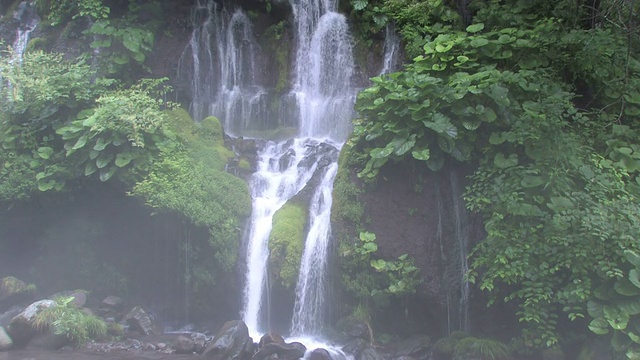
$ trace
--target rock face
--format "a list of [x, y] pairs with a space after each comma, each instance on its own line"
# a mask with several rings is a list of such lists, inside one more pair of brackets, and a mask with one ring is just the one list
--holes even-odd
[[236, 320], [229, 321], [219, 330], [211, 344], [205, 349], [204, 356], [206, 359], [217, 360], [246, 360], [250, 359], [253, 353], [253, 341], [249, 335], [247, 326], [243, 321]]
[[1, 326], [0, 327], [0, 351], [5, 351], [12, 347], [13, 343], [13, 341], [10, 336], [6, 333], [5, 329]]
[[126, 315], [125, 319], [131, 330], [138, 331], [145, 335], [160, 335], [162, 332], [159, 327], [154, 321], [140, 306], [136, 306]]
[[33, 326], [36, 315], [43, 311], [45, 309], [53, 306], [57, 306], [56, 302], [52, 300], [40, 300], [30, 305], [23, 311], [12, 319], [7, 330], [9, 335], [13, 340], [15, 347], [22, 347], [26, 345], [36, 333], [36, 331]]
[[274, 343], [264, 344], [259, 350], [252, 358], [252, 360], [262, 360], [270, 358], [274, 355], [276, 359], [291, 360], [295, 360], [299, 359], [303, 357], [306, 351], [306, 347], [302, 344], [298, 342], [294, 342], [287, 344]]

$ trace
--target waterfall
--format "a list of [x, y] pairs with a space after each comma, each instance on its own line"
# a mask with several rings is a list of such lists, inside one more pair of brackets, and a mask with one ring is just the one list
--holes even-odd
[[458, 179], [456, 172], [451, 172], [452, 201], [454, 217], [454, 231], [456, 243], [458, 250], [460, 285], [460, 298], [458, 306], [459, 320], [459, 329], [467, 332], [469, 323], [469, 283], [464, 278], [469, 269], [467, 259], [467, 251], [469, 239], [467, 226], [468, 222], [465, 206], [460, 200], [460, 196]]
[[334, 161], [327, 169], [311, 201], [310, 214], [310, 227], [305, 244], [305, 249], [301, 263], [299, 280], [296, 287], [296, 299], [291, 330], [293, 335], [317, 335], [322, 328], [324, 316], [325, 294], [325, 275], [327, 264], [330, 235], [330, 219], [332, 200], [332, 190], [338, 166]]
[[193, 118], [198, 121], [209, 115], [214, 115], [220, 118], [227, 134], [237, 136], [243, 135], [245, 131], [257, 126], [256, 120], [263, 119], [267, 113], [266, 91], [258, 84], [257, 72], [259, 48], [256, 44], [250, 19], [241, 9], [235, 7], [229, 2], [220, 3], [212, 0], [197, 0], [191, 16], [191, 21], [194, 28], [191, 38], [180, 59], [178, 78], [181, 77], [180, 71], [186, 73], [192, 93], [190, 111]]
[[380, 75], [386, 74], [396, 70], [398, 67], [400, 60], [400, 38], [396, 32], [394, 27], [392, 24], [388, 24], [385, 29], [385, 39], [383, 47], [384, 54], [382, 71], [380, 71]]
[[[247, 265], [243, 299], [242, 317], [254, 339], [270, 329], [270, 316], [267, 271], [269, 256], [268, 244], [274, 214], [294, 196], [305, 189], [305, 193], [312, 194], [309, 206], [308, 232], [296, 289], [296, 300], [292, 317], [292, 332], [298, 335], [318, 334], [322, 326], [320, 314], [324, 308], [325, 276], [330, 236], [330, 222], [331, 194], [337, 168], [337, 152], [350, 133], [356, 90], [351, 83], [354, 67], [351, 38], [346, 18], [336, 12], [336, 4], [330, 0], [288, 0], [293, 12], [295, 44], [295, 56], [290, 94], [279, 96], [262, 86], [260, 50], [254, 38], [251, 21], [244, 12], [229, 1], [197, 0], [192, 15], [193, 32], [180, 60], [178, 77], [186, 79], [192, 96], [190, 111], [194, 119], [200, 120], [210, 114], [219, 117], [227, 134], [231, 136], [249, 136], [271, 124], [296, 124], [298, 137], [284, 141], [264, 141], [257, 158], [256, 171], [249, 180], [253, 206], [245, 241], [247, 249]], [[283, 109], [275, 116], [267, 105], [275, 96]]]
[[36, 28], [40, 21], [40, 19], [37, 15], [32, 3], [23, 0], [18, 6], [17, 10], [13, 13], [13, 18], [19, 22], [18, 28], [16, 31], [16, 37], [12, 45], [13, 51], [13, 59], [20, 62], [26, 49], [31, 32]]
[[354, 70], [351, 39], [346, 18], [334, 11], [335, 4], [331, 1], [311, 0], [290, 0], [294, 15], [297, 40], [297, 45], [294, 84], [291, 94], [295, 97], [299, 114], [299, 133], [301, 137], [329, 138], [340, 143], [345, 141], [350, 129], [350, 119], [353, 114], [352, 106], [355, 101], [355, 92], [351, 85], [351, 80]]

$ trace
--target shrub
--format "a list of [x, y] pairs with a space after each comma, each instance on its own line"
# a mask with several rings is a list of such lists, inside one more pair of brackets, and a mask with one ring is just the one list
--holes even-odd
[[484, 360], [507, 360], [511, 356], [507, 345], [495, 340], [487, 339], [480, 339], [472, 337], [468, 337], [458, 341], [454, 348], [453, 355], [453, 360], [465, 360], [469, 358], [478, 358]]
[[92, 339], [99, 338], [106, 336], [108, 328], [105, 322], [101, 319], [84, 311], [84, 310], [73, 305], [74, 297], [61, 297], [55, 299], [57, 305], [45, 309], [36, 315], [33, 325], [36, 329], [41, 330], [50, 329], [55, 335], [62, 335], [69, 339], [75, 345], [80, 345]]

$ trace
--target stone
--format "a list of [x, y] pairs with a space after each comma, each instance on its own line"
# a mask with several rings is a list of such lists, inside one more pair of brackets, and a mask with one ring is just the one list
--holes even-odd
[[182, 335], [176, 339], [176, 341], [173, 346], [177, 354], [192, 354], [195, 350], [195, 344], [192, 338]]
[[130, 330], [140, 332], [144, 335], [159, 335], [163, 333], [160, 328], [151, 317], [140, 306], [136, 306], [125, 316], [125, 320], [130, 327]]
[[0, 315], [0, 326], [5, 327], [7, 327], [10, 323], [13, 318], [20, 313], [26, 309], [23, 307], [16, 306], [12, 307], [8, 310]]
[[194, 352], [200, 354], [205, 350], [207, 343], [209, 340], [205, 334], [194, 332], [195, 333], [191, 333], [191, 339], [193, 340], [194, 344]]
[[20, 304], [33, 299], [33, 296], [35, 288], [33, 285], [28, 285], [23, 281], [11, 276], [0, 279], [0, 313], [5, 311], [13, 306]]
[[13, 341], [4, 328], [4, 327], [0, 326], [0, 351], [5, 351], [11, 348], [13, 344]]
[[354, 359], [358, 359], [362, 351], [366, 348], [370, 346], [369, 342], [359, 338], [355, 338], [347, 343], [342, 349], [345, 353], [352, 355]]
[[396, 357], [405, 356], [410, 356], [414, 358], [423, 358], [429, 355], [432, 351], [432, 342], [430, 337], [426, 335], [415, 335], [408, 338], [398, 342], [392, 344], [388, 347], [391, 351]]
[[328, 350], [321, 348], [317, 348], [312, 351], [309, 355], [308, 360], [333, 360]]
[[87, 291], [83, 290], [75, 290], [73, 291], [65, 291], [54, 294], [50, 298], [54, 299], [60, 297], [70, 297], [74, 299], [71, 302], [75, 307], [80, 308], [84, 307], [87, 301]]
[[143, 346], [143, 351], [156, 351], [157, 349], [156, 345], [149, 343], [145, 343]]
[[8, 334], [13, 340], [15, 347], [24, 347], [36, 333], [36, 331], [33, 326], [34, 320], [37, 314], [38, 314], [45, 309], [53, 306], [57, 306], [56, 302], [52, 300], [41, 300], [31, 304], [27, 308], [12, 319], [7, 329]]
[[369, 342], [371, 341], [372, 337], [370, 326], [366, 323], [362, 321], [354, 320], [355, 321], [350, 321], [347, 325], [346, 329], [346, 333], [350, 339], [359, 338]]
[[274, 342], [264, 344], [252, 358], [252, 360], [264, 360], [269, 358], [273, 355], [277, 355], [276, 358], [278, 359], [291, 360], [295, 360], [299, 359], [303, 357], [306, 351], [306, 347], [302, 344], [298, 342], [294, 342], [287, 344], [282, 344]]
[[360, 354], [360, 356], [356, 359], [359, 360], [385, 360], [385, 359], [377, 350], [370, 346], [369, 346], [363, 350]]
[[35, 334], [33, 338], [29, 341], [26, 347], [27, 350], [38, 350], [55, 351], [60, 349], [66, 346], [71, 344], [70, 340], [66, 336], [62, 335], [58, 335], [54, 334], [49, 331], [44, 332]]
[[253, 342], [249, 335], [247, 326], [243, 321], [237, 320], [226, 322], [223, 326], [217, 333], [213, 340], [203, 352], [205, 358], [213, 360], [246, 360], [250, 359], [253, 352]]
[[109, 296], [102, 300], [102, 305], [113, 309], [117, 309], [121, 307], [124, 303], [124, 302], [120, 297], [114, 296]]

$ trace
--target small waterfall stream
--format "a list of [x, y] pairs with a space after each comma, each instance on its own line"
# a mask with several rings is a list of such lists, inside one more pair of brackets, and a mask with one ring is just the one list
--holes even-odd
[[18, 6], [17, 10], [14, 12], [13, 16], [19, 23], [18, 29], [16, 31], [16, 37], [12, 45], [13, 51], [13, 61], [21, 61], [27, 46], [31, 32], [36, 28], [40, 21], [33, 4], [31, 2], [23, 1]]
[[396, 32], [394, 27], [392, 24], [388, 24], [385, 28], [385, 39], [383, 47], [384, 51], [384, 56], [382, 69], [379, 74], [381, 75], [396, 71], [400, 63], [400, 38]]

